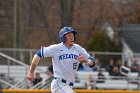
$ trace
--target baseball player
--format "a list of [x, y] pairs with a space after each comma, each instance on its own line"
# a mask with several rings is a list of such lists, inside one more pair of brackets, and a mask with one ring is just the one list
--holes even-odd
[[64, 27], [60, 30], [59, 35], [59, 37], [61, 42], [58, 44], [51, 45], [47, 47], [41, 47], [41, 49], [37, 51], [33, 58], [29, 71], [27, 75], [27, 79], [30, 80], [31, 83], [34, 78], [34, 72], [37, 65], [41, 58], [48, 57], [52, 57], [52, 61], [54, 74], [54, 78], [51, 84], [51, 92], [54, 93], [75, 93], [72, 88], [73, 88], [74, 85], [76, 72], [78, 68], [80, 62], [82, 62], [86, 64], [90, 67], [94, 67], [95, 66], [95, 62], [92, 56], [89, 55], [86, 50], [79, 45], [77, 44], [75, 44], [75, 40], [76, 32], [72, 27]]

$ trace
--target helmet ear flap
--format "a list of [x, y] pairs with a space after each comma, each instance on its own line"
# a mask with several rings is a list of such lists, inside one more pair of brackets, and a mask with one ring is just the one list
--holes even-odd
[[64, 34], [61, 38], [61, 40], [64, 44], [66, 42], [66, 38]]

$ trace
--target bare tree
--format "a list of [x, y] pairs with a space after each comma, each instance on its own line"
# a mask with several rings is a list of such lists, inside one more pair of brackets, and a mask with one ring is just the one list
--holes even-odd
[[75, 0], [59, 0], [60, 4], [61, 18], [61, 27], [66, 26], [71, 26], [72, 25], [73, 17], [73, 12], [74, 6], [75, 2], [74, 4]]

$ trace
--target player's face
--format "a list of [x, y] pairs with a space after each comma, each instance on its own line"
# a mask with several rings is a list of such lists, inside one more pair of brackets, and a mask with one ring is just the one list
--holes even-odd
[[72, 47], [74, 43], [74, 35], [71, 31], [70, 33], [68, 33], [65, 35], [66, 39], [66, 40], [65, 44], [70, 47]]

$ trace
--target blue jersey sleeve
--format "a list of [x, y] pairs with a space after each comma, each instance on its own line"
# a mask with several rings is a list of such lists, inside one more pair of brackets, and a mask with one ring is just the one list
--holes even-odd
[[41, 58], [42, 58], [41, 51], [42, 50], [38, 50], [36, 53], [36, 55], [37, 55]]

